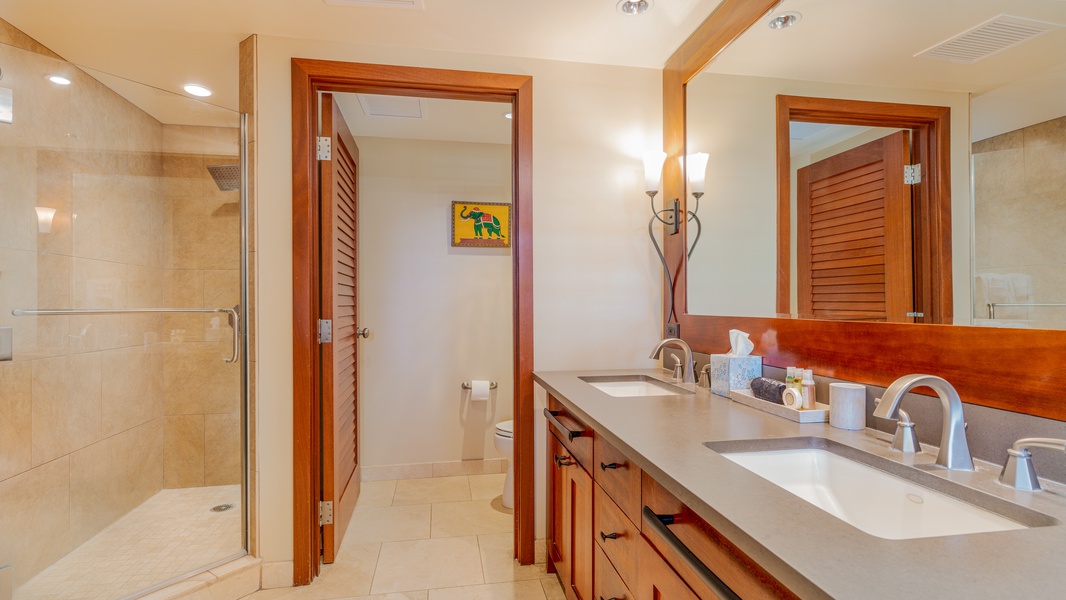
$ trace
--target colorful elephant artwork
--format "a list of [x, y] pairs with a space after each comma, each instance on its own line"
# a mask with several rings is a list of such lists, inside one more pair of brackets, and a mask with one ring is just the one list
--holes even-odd
[[474, 233], [476, 239], [492, 239], [493, 235], [498, 239], [505, 239], [501, 229], [501, 224], [498, 218], [488, 213], [482, 212], [480, 208], [475, 207], [467, 213], [468, 207], [464, 206], [459, 216], [463, 220], [473, 220]]

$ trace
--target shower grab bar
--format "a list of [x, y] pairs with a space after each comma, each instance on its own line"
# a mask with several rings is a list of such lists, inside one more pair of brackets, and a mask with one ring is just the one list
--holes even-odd
[[240, 329], [239, 304], [231, 308], [146, 308], [124, 309], [14, 309], [11, 314], [15, 316], [52, 316], [85, 315], [129, 314], [184, 313], [205, 313], [209, 314], [222, 313], [229, 315], [228, 323], [233, 329], [231, 358], [223, 359], [228, 365], [238, 362], [240, 345], [239, 341]]
[[1066, 307], [1066, 303], [989, 303], [987, 305], [990, 319], [995, 319], [995, 311], [996, 307]]

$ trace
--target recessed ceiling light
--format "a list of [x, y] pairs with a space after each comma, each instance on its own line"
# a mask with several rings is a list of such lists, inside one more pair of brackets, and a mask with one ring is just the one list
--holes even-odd
[[49, 77], [49, 81], [56, 84], [61, 85], [70, 85], [71, 81], [64, 77], [58, 75], [54, 75]]
[[786, 12], [772, 18], [768, 21], [768, 25], [771, 29], [778, 30], [787, 28], [797, 23], [802, 19], [802, 15], [797, 12]]
[[642, 14], [651, 9], [652, 5], [652, 0], [620, 0], [617, 5], [617, 9], [624, 14], [634, 16]]
[[212, 91], [203, 86], [196, 84], [186, 84], [183, 89], [188, 93], [195, 96], [202, 97], [207, 97], [212, 95]]
[[512, 112], [505, 112], [504, 114], [503, 112], [503, 117], [506, 119], [513, 119]]

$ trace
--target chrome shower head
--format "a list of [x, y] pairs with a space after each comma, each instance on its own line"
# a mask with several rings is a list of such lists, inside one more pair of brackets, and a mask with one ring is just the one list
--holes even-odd
[[214, 165], [206, 166], [220, 191], [234, 191], [240, 189], [240, 164], [227, 164], [225, 165]]

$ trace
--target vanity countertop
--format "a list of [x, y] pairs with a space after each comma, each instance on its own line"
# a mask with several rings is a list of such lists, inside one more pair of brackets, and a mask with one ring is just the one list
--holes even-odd
[[[1063, 598], [1066, 591], [1066, 486], [1043, 480], [1044, 491], [1033, 493], [1013, 490], [996, 482], [1001, 466], [976, 460], [976, 472], [948, 471], [935, 466], [936, 449], [923, 448], [923, 453], [906, 457], [890, 449], [891, 436], [874, 430], [844, 431], [822, 423], [800, 424], [753, 409], [689, 384], [672, 384], [693, 391], [691, 395], [615, 398], [578, 379], [582, 376], [645, 374], [669, 383], [662, 370], [534, 372], [534, 379], [570, 410], [802, 598], [878, 599], [919, 598]], [[918, 468], [1053, 517], [1061, 524], [1011, 531], [890, 541], [869, 535], [810, 504], [705, 447], [704, 442], [803, 436], [823, 437]]]

